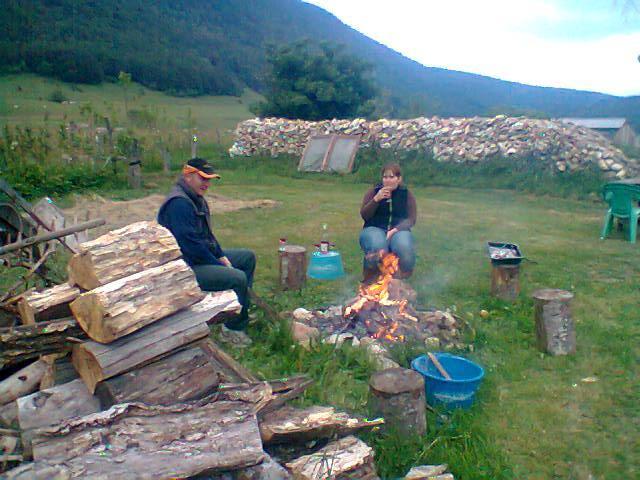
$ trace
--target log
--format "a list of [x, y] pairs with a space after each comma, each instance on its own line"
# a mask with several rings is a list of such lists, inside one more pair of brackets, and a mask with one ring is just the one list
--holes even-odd
[[38, 360], [15, 373], [0, 383], [0, 406], [13, 401], [20, 397], [27, 395], [37, 390], [43, 376], [48, 368], [48, 364], [44, 361]]
[[371, 377], [369, 384], [369, 408], [372, 415], [384, 417], [386, 426], [405, 434], [416, 435], [423, 435], [426, 431], [426, 406], [424, 378], [415, 371], [401, 368], [391, 368], [374, 373]]
[[373, 449], [354, 436], [349, 436], [330, 443], [323, 448], [312, 454], [302, 456], [286, 464], [286, 468], [291, 472], [296, 480], [320, 480], [356, 478], [363, 479], [373, 479], [378, 478], [375, 471], [374, 457]]
[[0, 406], [0, 426], [6, 427], [10, 428], [17, 425], [18, 418], [18, 414], [17, 403], [13, 401]]
[[88, 338], [74, 318], [69, 317], [64, 319], [41, 322], [36, 324], [0, 329], [0, 369], [48, 354], [70, 352], [74, 341]]
[[302, 409], [286, 406], [260, 417], [259, 425], [262, 440], [265, 445], [298, 443], [337, 436], [345, 436], [353, 434], [361, 430], [371, 429], [384, 423], [384, 419], [379, 419], [370, 421], [359, 417], [355, 417], [343, 412], [336, 412], [333, 407], [315, 406]]
[[295, 245], [285, 245], [279, 252], [279, 270], [280, 288], [287, 290], [298, 290], [302, 288], [306, 279], [307, 263], [306, 250], [304, 247]]
[[215, 364], [220, 374], [220, 381], [226, 383], [240, 383], [238, 382], [253, 383], [258, 382], [258, 379], [247, 369], [216, 345], [213, 341], [209, 339], [200, 346], [208, 355], [211, 362]]
[[111, 282], [151, 268], [159, 266], [179, 258], [181, 254], [178, 244], [170, 231], [155, 222], [144, 221], [134, 223], [119, 229], [111, 231], [95, 239], [81, 244], [79, 253], [72, 256], [67, 267], [70, 285], [77, 285], [86, 290], [91, 290]]
[[132, 334], [106, 345], [93, 341], [89, 341], [74, 345], [72, 355], [73, 365], [89, 389], [93, 393], [98, 382], [147, 364], [166, 356], [176, 349], [208, 336], [210, 332], [206, 322], [219, 313], [231, 309], [237, 311], [240, 307], [233, 292], [224, 291], [209, 294], [205, 300], [182, 311], [173, 314]]
[[65, 283], [39, 292], [27, 292], [18, 302], [17, 306], [23, 325], [33, 325], [38, 321], [43, 321], [71, 316], [69, 304], [79, 296], [81, 292], [79, 288], [71, 286]]
[[0, 429], [0, 455], [10, 455], [15, 453], [18, 451], [20, 443], [20, 434], [17, 430]]
[[63, 464], [71, 473], [70, 478], [97, 479], [164, 479], [190, 477], [206, 471], [211, 473], [248, 467], [260, 463], [264, 458], [256, 417], [251, 411], [251, 406], [238, 402], [213, 402], [202, 405], [180, 404], [168, 407], [152, 406], [136, 403], [117, 405], [106, 411], [65, 421], [53, 427], [45, 427], [35, 430], [32, 441], [35, 473], [40, 469]]
[[573, 297], [572, 292], [556, 289], [541, 289], [533, 292], [537, 342], [539, 349], [553, 355], [566, 355], [576, 353], [576, 335], [575, 328], [571, 313], [570, 303]]
[[216, 401], [241, 401], [254, 404], [254, 409], [260, 417], [279, 408], [287, 401], [297, 397], [303, 393], [313, 382], [309, 377], [302, 375], [281, 380], [274, 380], [266, 382], [247, 383], [237, 384], [221, 384], [217, 392], [214, 397]]
[[518, 297], [520, 293], [519, 270], [519, 265], [492, 265], [491, 284], [491, 295], [506, 301], [515, 301]]
[[200, 290], [192, 270], [183, 260], [177, 260], [172, 262], [120, 279], [82, 294], [70, 304], [73, 314], [90, 338], [100, 343], [108, 343], [133, 332], [191, 305], [203, 299], [205, 294]]
[[[236, 480], [292, 480], [293, 478], [287, 470], [269, 456], [267, 454], [267, 458], [263, 462], [258, 465], [234, 472]], [[230, 477], [220, 477], [220, 480], [226, 480]]]
[[98, 412], [101, 408], [99, 400], [91, 395], [81, 379], [77, 379], [66, 384], [60, 385], [22, 397], [17, 400], [19, 425], [22, 431], [22, 441], [24, 456], [30, 458], [32, 453], [31, 442], [34, 429], [57, 424], [61, 421]]
[[220, 374], [206, 352], [196, 343], [155, 362], [138, 369], [122, 374], [99, 383], [96, 388], [96, 393], [104, 410], [116, 404], [134, 401], [157, 405], [167, 405], [202, 398], [214, 392], [219, 383]]

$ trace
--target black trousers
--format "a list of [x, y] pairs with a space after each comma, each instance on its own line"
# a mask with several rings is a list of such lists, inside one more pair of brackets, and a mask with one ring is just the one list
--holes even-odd
[[227, 328], [234, 330], [244, 330], [248, 323], [249, 294], [248, 290], [252, 285], [256, 262], [255, 254], [251, 250], [245, 249], [228, 249], [223, 252], [234, 268], [218, 265], [197, 265], [192, 267], [200, 287], [204, 291], [213, 291], [234, 290], [242, 307], [240, 315], [224, 323]]

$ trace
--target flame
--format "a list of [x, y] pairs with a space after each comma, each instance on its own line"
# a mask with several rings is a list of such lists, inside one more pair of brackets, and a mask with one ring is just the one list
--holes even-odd
[[[407, 299], [397, 300], [389, 300], [389, 285], [393, 278], [399, 267], [399, 259], [395, 254], [391, 253], [384, 254], [381, 252], [381, 261], [379, 265], [380, 273], [376, 281], [368, 285], [361, 284], [359, 288], [359, 294], [357, 300], [351, 305], [346, 307], [344, 313], [345, 318], [360, 311], [367, 302], [376, 302], [383, 306], [398, 306], [399, 312], [405, 317], [416, 321], [418, 320], [414, 317], [403, 312], [407, 304]], [[375, 333], [371, 337], [378, 339], [386, 339], [392, 341], [404, 341], [404, 335], [394, 335], [399, 326], [398, 322], [393, 321], [388, 325], [381, 325]], [[383, 319], [388, 320], [386, 316], [382, 313]]]

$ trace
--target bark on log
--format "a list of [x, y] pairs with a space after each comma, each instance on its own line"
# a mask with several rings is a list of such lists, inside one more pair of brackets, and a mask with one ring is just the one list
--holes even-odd
[[238, 402], [215, 402], [202, 405], [179, 404], [170, 407], [150, 406], [136, 403], [116, 405], [107, 411], [65, 421], [55, 427], [44, 427], [33, 432], [33, 451], [36, 461], [32, 466], [34, 472], [51, 466], [64, 464], [72, 474], [69, 478], [98, 479], [164, 479], [190, 477], [206, 471], [211, 472], [244, 468], [257, 464], [264, 459], [256, 417], [249, 406]]
[[31, 446], [31, 441], [34, 429], [54, 425], [64, 420], [101, 411], [99, 399], [90, 394], [82, 380], [78, 379], [69, 383], [57, 386], [22, 397], [17, 400], [19, 425], [22, 431], [22, 439], [23, 451], [26, 458], [31, 458], [32, 451]]
[[70, 285], [77, 285], [86, 290], [91, 290], [111, 282], [151, 268], [159, 266], [179, 258], [181, 254], [178, 244], [170, 231], [155, 222], [141, 221], [109, 232], [80, 246], [80, 252], [74, 255], [70, 260], [67, 267]]
[[226, 383], [255, 383], [259, 380], [247, 369], [216, 345], [213, 341], [209, 339], [200, 346], [205, 351], [220, 373], [220, 381]]
[[218, 292], [208, 295], [203, 302], [169, 316], [143, 329], [107, 345], [92, 341], [74, 345], [72, 357], [73, 364], [91, 392], [95, 392], [95, 386], [99, 382], [160, 359], [176, 349], [208, 336], [210, 332], [206, 322], [222, 311], [239, 308], [239, 304], [230, 300], [229, 292]]
[[506, 301], [515, 301], [518, 297], [520, 293], [519, 270], [519, 265], [492, 265], [491, 284], [491, 295]]
[[369, 407], [372, 415], [384, 417], [386, 426], [407, 434], [416, 434], [421, 435], [426, 432], [426, 406], [424, 378], [415, 371], [401, 368], [391, 368], [373, 374], [369, 383]]
[[117, 403], [134, 402], [140, 402], [157, 405], [169, 405], [202, 398], [214, 392], [219, 383], [220, 375], [215, 365], [211, 363], [208, 355], [197, 343], [189, 346], [155, 362], [138, 369], [122, 374], [99, 383], [96, 388], [96, 394], [100, 400], [102, 408], [106, 409]]
[[298, 290], [302, 288], [305, 282], [306, 277], [307, 263], [306, 250], [304, 247], [295, 245], [287, 245], [279, 253], [279, 271], [280, 285], [282, 289], [294, 290]]
[[13, 401], [20, 397], [27, 395], [37, 390], [43, 376], [48, 368], [48, 364], [44, 361], [38, 360], [15, 373], [0, 383], [0, 406]]
[[254, 404], [254, 409], [260, 417], [279, 408], [287, 401], [297, 397], [303, 393], [314, 381], [306, 376], [302, 375], [282, 380], [274, 380], [265, 382], [234, 384], [221, 384], [215, 396], [216, 401], [241, 401]]
[[79, 296], [81, 292], [79, 288], [71, 286], [65, 283], [39, 292], [27, 292], [18, 302], [17, 306], [23, 325], [32, 325], [39, 321], [43, 321], [71, 316], [71, 311], [68, 305]]
[[320, 480], [356, 478], [361, 479], [377, 479], [373, 457], [373, 449], [360, 440], [352, 436], [349, 436], [330, 443], [323, 448], [312, 454], [302, 456], [293, 461], [286, 464], [287, 469], [292, 473], [295, 479], [306, 480]]
[[204, 299], [205, 294], [199, 288], [192, 270], [183, 260], [178, 260], [120, 279], [82, 294], [70, 304], [73, 314], [90, 338], [100, 343], [109, 343]]
[[554, 355], [564, 355], [576, 353], [576, 335], [574, 323], [572, 319], [570, 303], [574, 295], [567, 291], [555, 289], [541, 289], [533, 293], [535, 308], [534, 312], [538, 347], [542, 350]]
[[34, 359], [45, 354], [70, 352], [74, 339], [87, 339], [86, 334], [72, 317], [45, 322], [40, 322], [34, 325], [25, 325], [16, 327], [0, 329], [0, 369], [23, 362], [30, 359]]
[[289, 444], [324, 438], [331, 438], [335, 435], [342, 437], [353, 434], [361, 430], [373, 428], [384, 423], [382, 419], [370, 421], [341, 412], [336, 412], [333, 407], [316, 406], [301, 409], [285, 406], [260, 418], [259, 425], [263, 443], [267, 445], [284, 443]]

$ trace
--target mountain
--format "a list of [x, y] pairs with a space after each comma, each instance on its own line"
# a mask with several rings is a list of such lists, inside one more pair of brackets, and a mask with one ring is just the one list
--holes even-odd
[[239, 94], [245, 86], [261, 92], [265, 86], [267, 48], [306, 38], [313, 42], [329, 41], [343, 44], [347, 50], [374, 65], [377, 83], [381, 91], [379, 112], [392, 116], [438, 115], [447, 116], [493, 115], [499, 113], [535, 116], [626, 116], [640, 130], [640, 97], [619, 97], [591, 92], [529, 86], [474, 74], [424, 66], [352, 29], [321, 8], [295, 0], [161, 0], [153, 2], [140, 0], [1, 0], [3, 14], [0, 20], [0, 72], [29, 71], [71, 82], [97, 83], [115, 79], [120, 70], [131, 73], [134, 80], [149, 87], [179, 95], [222, 94]]

